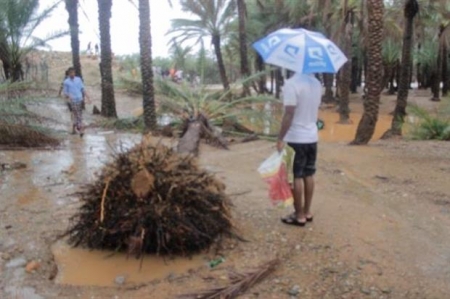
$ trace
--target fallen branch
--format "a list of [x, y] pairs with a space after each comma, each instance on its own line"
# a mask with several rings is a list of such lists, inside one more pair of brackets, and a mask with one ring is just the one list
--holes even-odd
[[106, 183], [105, 187], [103, 191], [101, 202], [101, 207], [100, 222], [103, 223], [104, 217], [104, 204], [106, 196], [107, 191], [109, 186], [110, 181], [109, 179]]
[[240, 295], [244, 293], [252, 287], [266, 278], [276, 269], [280, 262], [277, 258], [261, 266], [255, 271], [243, 274], [235, 273], [231, 273], [231, 284], [227, 286], [201, 291], [197, 293], [190, 294], [186, 294], [178, 296], [179, 299], [231, 299], [236, 298]]

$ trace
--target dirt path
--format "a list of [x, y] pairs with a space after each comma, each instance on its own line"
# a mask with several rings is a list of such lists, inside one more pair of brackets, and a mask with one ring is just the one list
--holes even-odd
[[[179, 294], [226, 283], [228, 270], [247, 270], [275, 257], [281, 257], [281, 267], [264, 283], [254, 288], [241, 298], [445, 298], [450, 296], [450, 230], [450, 190], [448, 183], [450, 168], [450, 142], [408, 142], [404, 141], [376, 142], [366, 147], [351, 147], [338, 142], [320, 144], [319, 170], [317, 176], [317, 190], [313, 208], [315, 216], [314, 223], [304, 228], [282, 226], [279, 220], [287, 211], [272, 208], [269, 204], [266, 187], [256, 173], [256, 167], [274, 150], [273, 144], [262, 141], [233, 145], [229, 151], [218, 150], [205, 145], [202, 149], [201, 162], [226, 182], [229, 194], [242, 194], [233, 196], [235, 220], [243, 235], [249, 242], [239, 243], [229, 242], [222, 253], [227, 260], [212, 271], [202, 264], [181, 274], [171, 274], [164, 278], [139, 284], [126, 283], [117, 287], [75, 286], [56, 284], [54, 278], [58, 271], [50, 247], [68, 224], [68, 220], [79, 204], [76, 197], [71, 196], [82, 184], [92, 179], [95, 171], [108, 159], [111, 152], [121, 146], [130, 146], [140, 140], [140, 135], [114, 134], [90, 129], [84, 139], [69, 135], [62, 149], [54, 151], [0, 151], [0, 162], [20, 161], [27, 164], [27, 168], [0, 172], [0, 298], [172, 298]], [[68, 125], [63, 103], [58, 102], [51, 105], [55, 115], [61, 114], [61, 123]], [[32, 260], [39, 261], [40, 267], [31, 273], [26, 272], [25, 265]], [[213, 259], [212, 253], [205, 253], [202, 258]]]

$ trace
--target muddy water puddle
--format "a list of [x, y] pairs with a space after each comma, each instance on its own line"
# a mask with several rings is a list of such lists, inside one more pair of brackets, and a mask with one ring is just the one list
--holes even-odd
[[[329, 142], [340, 142], [342, 141], [349, 142], [353, 140], [355, 136], [359, 122], [362, 116], [360, 113], [350, 113], [351, 124], [339, 124], [339, 115], [337, 112], [327, 111], [319, 111], [319, 118], [323, 120], [325, 123], [324, 129], [319, 132], [321, 142], [322, 141]], [[388, 115], [379, 115], [374, 134], [371, 140], [376, 140], [380, 139], [383, 134], [391, 127], [392, 116]]]
[[189, 274], [189, 271], [198, 269], [207, 264], [207, 258], [200, 255], [189, 258], [166, 258], [150, 255], [145, 256], [142, 263], [142, 268], [140, 269], [141, 260], [131, 257], [127, 258], [126, 254], [95, 250], [91, 251], [83, 248], [73, 248], [61, 241], [53, 245], [51, 249], [58, 267], [58, 274], [55, 281], [60, 284], [65, 284], [81, 286], [117, 286], [122, 284], [127, 285], [139, 284]]

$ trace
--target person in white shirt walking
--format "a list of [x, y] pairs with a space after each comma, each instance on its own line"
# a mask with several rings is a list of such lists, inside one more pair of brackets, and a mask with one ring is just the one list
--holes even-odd
[[294, 76], [287, 80], [283, 88], [283, 103], [285, 108], [280, 131], [278, 137], [277, 146], [278, 152], [282, 151], [286, 142], [295, 152], [293, 167], [294, 181], [293, 192], [295, 212], [281, 219], [283, 223], [291, 225], [304, 226], [308, 221], [312, 221], [311, 207], [314, 191], [314, 175], [316, 171], [316, 167], [318, 132], [317, 123], [319, 107], [321, 102], [322, 87], [320, 82], [311, 74], [304, 74], [296, 73]]

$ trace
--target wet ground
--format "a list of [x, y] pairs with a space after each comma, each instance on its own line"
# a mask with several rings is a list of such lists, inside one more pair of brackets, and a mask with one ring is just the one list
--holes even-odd
[[[228, 152], [202, 145], [201, 162], [226, 182], [229, 194], [233, 194], [234, 218], [242, 233], [249, 241], [245, 243], [229, 243], [220, 253], [226, 260], [214, 269], [209, 269], [208, 262], [218, 257], [209, 252], [189, 259], [166, 260], [150, 256], [144, 259], [141, 271], [139, 261], [125, 255], [69, 248], [63, 240], [56, 241], [80, 203], [73, 194], [85, 183], [93, 179], [96, 171], [110, 158], [110, 154], [122, 147], [129, 147], [140, 141], [140, 135], [106, 132], [90, 128], [83, 139], [69, 135], [64, 136], [66, 141], [60, 149], [49, 151], [0, 151], [0, 162], [26, 162], [27, 168], [0, 172], [0, 298], [40, 299], [45, 298], [173, 298], [177, 295], [207, 287], [214, 287], [227, 283], [229, 270], [245, 271], [275, 257], [281, 257], [282, 263], [278, 270], [264, 283], [253, 288], [241, 298], [444, 298], [450, 297], [450, 189], [447, 184], [450, 171], [450, 144], [443, 142], [415, 142], [399, 141], [375, 142], [365, 147], [351, 147], [347, 145], [356, 130], [359, 102], [352, 103], [354, 125], [335, 125], [336, 114], [330, 109], [320, 112], [327, 125], [321, 135], [317, 189], [314, 204], [314, 222], [305, 228], [283, 226], [278, 219], [288, 211], [272, 208], [269, 204], [266, 187], [256, 173], [256, 168], [274, 149], [273, 144], [263, 141], [233, 145]], [[62, 102], [52, 101], [50, 106], [39, 108], [60, 122], [61, 127], [67, 128], [70, 120]], [[392, 107], [392, 98], [386, 98], [375, 137], [379, 137], [390, 124], [388, 113]], [[138, 106], [126, 105], [125, 99], [119, 104], [131, 111]], [[89, 115], [87, 122], [94, 121]]]

